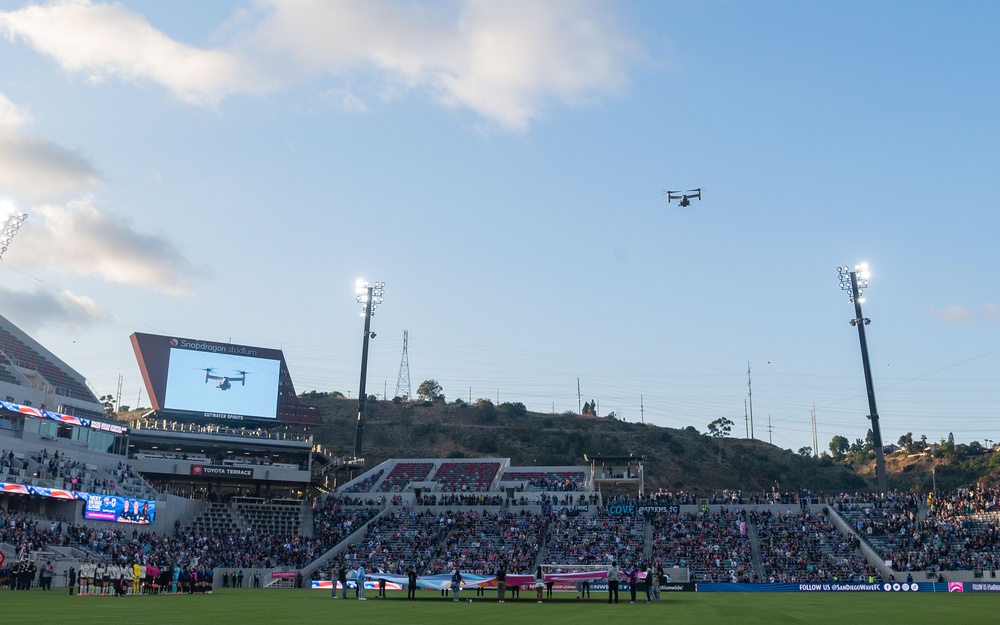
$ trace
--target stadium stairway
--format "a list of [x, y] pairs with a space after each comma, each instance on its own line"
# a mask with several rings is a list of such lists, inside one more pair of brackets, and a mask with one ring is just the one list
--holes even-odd
[[313, 536], [315, 531], [314, 520], [314, 509], [309, 506], [303, 508], [300, 520], [301, 535], [306, 536]]
[[750, 542], [752, 561], [755, 572], [758, 580], [765, 581], [769, 578], [765, 574], [764, 564], [760, 544], [759, 535], [756, 524], [748, 515], [746, 520], [747, 536]]
[[870, 565], [875, 566], [883, 580], [889, 580], [894, 578], [895, 572], [890, 567], [886, 566], [885, 561], [865, 539], [855, 531], [853, 527], [837, 512], [833, 506], [827, 507], [828, 513], [828, 517], [832, 524], [842, 533], [846, 536], [856, 536], [859, 540], [860, 550]]
[[646, 519], [644, 525], [644, 538], [643, 557], [646, 562], [650, 562], [652, 557], [654, 538], [655, 540], [653, 524], [649, 519]]
[[341, 553], [345, 551], [350, 545], [360, 542], [366, 537], [370, 525], [379, 519], [391, 513], [390, 508], [384, 508], [383, 510], [363, 524], [339, 543], [325, 552], [308, 564], [300, 569], [300, 571], [305, 579], [310, 579], [314, 572], [327, 562], [333, 562], [337, 560]]

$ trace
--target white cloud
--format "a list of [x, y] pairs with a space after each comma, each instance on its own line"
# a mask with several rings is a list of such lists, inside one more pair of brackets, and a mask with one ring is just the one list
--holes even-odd
[[[507, 128], [524, 131], [551, 101], [577, 104], [599, 95], [613, 93], [627, 83], [626, 67], [639, 53], [637, 45], [617, 25], [607, 3], [584, 0], [458, 0], [435, 3], [402, 3], [392, 0], [256, 0], [256, 12], [239, 11], [221, 30], [231, 39], [226, 50], [206, 50], [174, 40], [152, 26], [144, 17], [118, 4], [98, 4], [85, 0], [67, 0], [0, 14], [0, 30], [10, 38], [24, 40], [66, 69], [99, 81], [111, 77], [158, 82], [187, 103], [213, 104], [232, 93], [263, 93], [323, 74], [342, 76], [375, 72], [384, 98], [412, 90], [426, 92], [445, 106], [470, 110]], [[344, 110], [357, 111], [359, 95], [343, 101]]]
[[320, 94], [320, 99], [332, 106], [347, 113], [363, 113], [368, 111], [368, 107], [364, 100], [359, 97], [349, 88], [334, 88], [326, 91]]
[[32, 119], [28, 111], [18, 107], [0, 92], [0, 190], [30, 200], [54, 199], [79, 191], [96, 183], [98, 178], [97, 172], [88, 160], [77, 154], [55, 145], [45, 138], [26, 130]]
[[18, 242], [18, 248], [52, 249], [52, 253], [23, 255], [28, 261], [63, 271], [84, 275], [97, 275], [110, 282], [139, 286], [171, 295], [191, 295], [194, 291], [192, 283], [201, 275], [166, 238], [136, 232], [127, 220], [119, 216], [102, 213], [88, 198], [69, 202], [64, 206], [48, 204], [33, 207], [30, 223], [22, 229], [22, 238]]
[[87, 327], [109, 323], [113, 320], [113, 315], [88, 298], [76, 295], [66, 290], [59, 292], [42, 288], [31, 291], [14, 291], [0, 285], [0, 297], [5, 303], [4, 314], [16, 325], [27, 332], [34, 332], [44, 327], [59, 326], [74, 328]]
[[968, 307], [958, 304], [954, 304], [938, 309], [932, 309], [931, 313], [933, 317], [946, 322], [966, 324], [975, 322], [1000, 323], [1000, 305], [987, 303], [977, 307]]
[[236, 92], [260, 93], [274, 88], [276, 84], [261, 75], [239, 57], [227, 51], [201, 49], [172, 39], [149, 24], [144, 17], [119, 4], [94, 3], [87, 0], [63, 0], [43, 6], [34, 5], [10, 12], [0, 12], [0, 29], [9, 39], [23, 39], [37, 50], [50, 56], [65, 70], [86, 75], [92, 81], [99, 82], [111, 77], [132, 80], [149, 79], [164, 86], [179, 99], [194, 104], [215, 104], [226, 95]]
[[470, 0], [463, 2], [429, 4], [392, 2], [387, 0], [362, 2], [315, 0], [259, 0], [268, 13], [254, 37], [267, 48], [289, 54], [298, 64], [336, 73], [363, 68], [377, 69], [389, 90], [423, 88], [448, 107], [466, 107], [509, 128], [524, 129], [549, 99], [576, 104], [594, 94], [616, 91], [627, 82], [625, 65], [637, 56], [637, 46], [617, 28], [605, 4], [581, 0], [515, 1]]
[[341, 103], [341, 107], [345, 112], [354, 113], [362, 113], [368, 111], [367, 106], [363, 100], [349, 92], [344, 94]]

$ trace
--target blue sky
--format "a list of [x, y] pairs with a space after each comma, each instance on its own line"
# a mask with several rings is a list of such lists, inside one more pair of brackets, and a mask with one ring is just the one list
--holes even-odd
[[[1000, 44], [994, 32], [1000, 13], [996, 3], [866, 2], [308, 2], [3, 2], [0, 8], [0, 212], [25, 211], [31, 216], [0, 264], [0, 311], [86, 376], [98, 394], [115, 393], [122, 375], [122, 403], [149, 405], [127, 336], [136, 331], [283, 349], [297, 390], [337, 390], [357, 397], [363, 321], [353, 292], [357, 278], [387, 282], [385, 301], [374, 321], [367, 390], [393, 396], [400, 369], [403, 331], [409, 331], [410, 386], [437, 379], [448, 399], [518, 401], [541, 412], [577, 410], [578, 394], [623, 419], [702, 430], [718, 416], [735, 420], [734, 435], [746, 436], [747, 365], [752, 369], [754, 436], [791, 450], [813, 445], [810, 413], [815, 405], [820, 450], [836, 435], [864, 438], [868, 411], [852, 305], [838, 286], [836, 266], [867, 262], [873, 270], [864, 311], [884, 440], [891, 443], [908, 431], [931, 439], [1000, 440], [1000, 306], [997, 235]], [[687, 208], [667, 203], [662, 190], [704, 187], [704, 197]]]

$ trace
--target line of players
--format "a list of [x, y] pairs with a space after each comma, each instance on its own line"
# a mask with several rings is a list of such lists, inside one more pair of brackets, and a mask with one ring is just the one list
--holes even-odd
[[81, 596], [100, 595], [116, 595], [121, 596], [147, 594], [186, 593], [212, 593], [213, 570], [191, 566], [183, 567], [178, 565], [158, 567], [153, 564], [118, 565], [113, 563], [93, 562], [88, 559], [81, 564], [78, 578], [75, 570], [71, 567], [68, 581], [71, 595], [76, 587]]

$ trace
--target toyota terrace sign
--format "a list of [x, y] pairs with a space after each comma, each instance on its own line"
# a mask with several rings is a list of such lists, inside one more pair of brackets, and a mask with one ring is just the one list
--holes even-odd
[[191, 470], [191, 475], [202, 476], [244, 477], [253, 478], [253, 468], [238, 468], [223, 466], [192, 465]]

